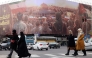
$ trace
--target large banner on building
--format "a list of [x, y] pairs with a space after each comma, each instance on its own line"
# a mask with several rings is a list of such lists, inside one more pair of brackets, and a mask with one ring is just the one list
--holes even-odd
[[[16, 30], [18, 34], [22, 31], [26, 33], [24, 34], [55, 34], [66, 35], [68, 34], [68, 30], [72, 30], [74, 35], [77, 35], [78, 32], [77, 31], [78, 28], [82, 28], [85, 34], [88, 34], [91, 29], [91, 22], [87, 19], [91, 19], [91, 7], [90, 5], [86, 5], [73, 2], [71, 2], [67, 0], [38, 0], [40, 1], [36, 0], [26, 0], [19, 2], [15, 3], [11, 3], [7, 5], [3, 5], [3, 8], [1, 8], [2, 4], [0, 7], [0, 28], [3, 30], [5, 30], [9, 32], [10, 35], [13, 29], [15, 29]], [[3, 10], [1, 10], [5, 7], [7, 7], [7, 9]], [[2, 32], [0, 29], [0, 33], [2, 34]], [[6, 15], [5, 13], [6, 11]]]
[[7, 33], [7, 34], [11, 34], [11, 33], [12, 27], [11, 29], [12, 25], [12, 22], [11, 24], [12, 20], [11, 15], [11, 10], [8, 4], [4, 5], [0, 5], [0, 35], [3, 35]]

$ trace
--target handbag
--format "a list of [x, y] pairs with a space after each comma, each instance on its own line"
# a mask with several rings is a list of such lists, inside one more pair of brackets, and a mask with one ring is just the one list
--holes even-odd
[[16, 40], [11, 40], [11, 43], [14, 43], [15, 41]]

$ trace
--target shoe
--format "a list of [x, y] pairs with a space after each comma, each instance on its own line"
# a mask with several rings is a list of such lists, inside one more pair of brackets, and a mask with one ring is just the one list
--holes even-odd
[[77, 54], [72, 54], [73, 56], [77, 56]]
[[23, 57], [18, 57], [21, 58]]
[[69, 55], [67, 52], [65, 55]]
[[9, 55], [7, 58], [11, 58]]
[[[71, 54], [74, 55], [76, 54]], [[76, 55], [78, 55], [77, 53]]]
[[28, 55], [29, 57], [30, 58], [31, 54]]
[[87, 55], [82, 55], [85, 56]]
[[78, 55], [78, 53], [73, 53], [75, 54], [71, 54], [74, 55]]

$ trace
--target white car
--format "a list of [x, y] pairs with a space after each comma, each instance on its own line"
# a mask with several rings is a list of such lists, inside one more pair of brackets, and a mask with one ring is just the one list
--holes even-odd
[[4, 41], [0, 44], [1, 48], [2, 49], [8, 50], [6, 49], [10, 50], [10, 43], [5, 41]]
[[32, 44], [30, 43], [27, 44], [27, 49], [30, 50], [32, 50]]
[[85, 49], [88, 50], [92, 50], [92, 38], [88, 39], [90, 40], [85, 41]]
[[47, 50], [48, 50], [48, 46], [49, 46], [47, 42], [43, 41], [39, 41], [41, 42], [37, 42], [37, 43], [33, 45], [33, 50], [37, 50], [35, 49], [40, 50], [46, 49]]

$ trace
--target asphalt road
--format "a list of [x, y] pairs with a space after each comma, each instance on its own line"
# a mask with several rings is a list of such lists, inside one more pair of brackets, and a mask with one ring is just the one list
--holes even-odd
[[[72, 56], [72, 55], [74, 51], [72, 50], [70, 51], [70, 55], [66, 56], [65, 54], [67, 51], [67, 47], [62, 47], [59, 49], [49, 49], [48, 51], [44, 50], [40, 51], [36, 50], [29, 50], [29, 52], [33, 55], [29, 58], [92, 58], [92, 51], [87, 51], [87, 56], [83, 56], [83, 55], [82, 51], [77, 52], [80, 54], [77, 56]], [[3, 51], [5, 50], [1, 51], [0, 52], [0, 58], [6, 58], [9, 53], [9, 51]], [[17, 54], [14, 52], [12, 56], [12, 58], [18, 58]], [[28, 58], [27, 56], [26, 58]]]

